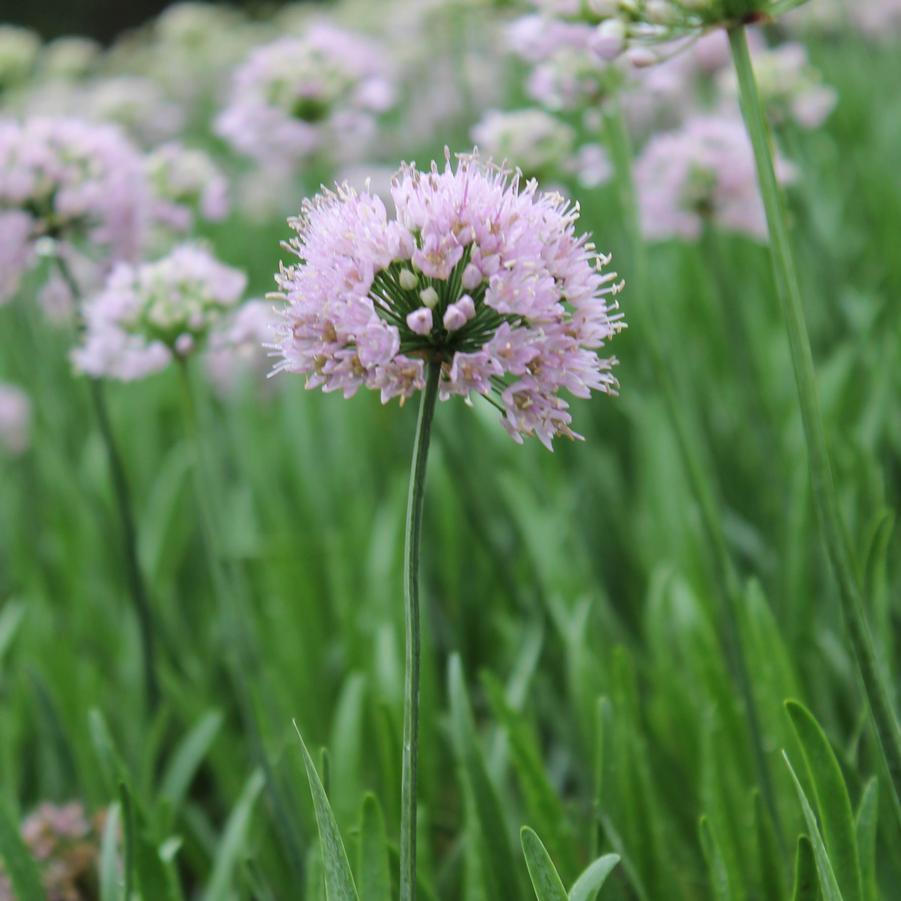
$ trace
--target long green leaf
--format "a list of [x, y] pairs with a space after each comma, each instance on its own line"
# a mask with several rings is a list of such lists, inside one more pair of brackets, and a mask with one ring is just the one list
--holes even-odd
[[159, 794], [171, 802], [173, 811], [177, 811], [183, 800], [189, 786], [221, 726], [223, 717], [219, 711], [209, 711], [194, 725], [173, 754], [160, 783]]
[[120, 825], [120, 815], [121, 807], [117, 802], [108, 807], [102, 840], [99, 871], [100, 895], [101, 901], [119, 901], [122, 897], [122, 887], [119, 871], [119, 853], [118, 848]]
[[795, 861], [794, 884], [792, 895], [792, 901], [818, 901], [820, 894], [818, 885], [817, 868], [812, 844], [807, 836], [802, 834], [798, 839]]
[[316, 768], [295, 721], [294, 726], [299, 739], [312, 797], [321, 846], [327, 901], [359, 901], [344, 844], [325, 791]]
[[732, 901], [733, 894], [730, 885], [728, 870], [718, 841], [706, 816], [701, 816], [699, 824], [699, 833], [702, 850], [707, 864], [710, 883], [713, 897], [719, 901]]
[[863, 891], [855, 825], [848, 791], [838, 762], [826, 736], [813, 716], [804, 706], [795, 701], [787, 701], [785, 705], [800, 744], [809, 779], [812, 786], [822, 828], [823, 840], [833, 866], [839, 886], [846, 901], [863, 901]]
[[254, 805], [264, 785], [264, 777], [260, 771], [255, 770], [248, 779], [238, 800], [229, 817], [215, 857], [212, 873], [206, 892], [207, 901], [217, 901], [227, 896], [242, 854], [246, 853], [247, 834]]
[[603, 886], [612, 871], [621, 860], [618, 854], [607, 854], [598, 858], [589, 865], [578, 878], [571, 888], [568, 897], [569, 901], [592, 901]]
[[535, 893], [537, 901], [567, 901], [567, 894], [557, 871], [544, 845], [536, 833], [529, 827], [523, 826], [520, 833], [520, 840], [527, 867]]
[[816, 817], [798, 778], [787, 755], [783, 751], [783, 757], [790, 773], [796, 789], [802, 809], [803, 815], [809, 832], [821, 890], [826, 901], [845, 901], [838, 885], [833, 867], [818, 827]]
[[389, 866], [389, 852], [383, 814], [377, 798], [369, 792], [364, 798], [361, 815], [359, 864], [360, 894], [361, 901], [391, 901], [391, 882]]
[[14, 820], [4, 808], [0, 807], [0, 855], [4, 862], [18, 901], [44, 901], [45, 896], [41, 886], [40, 876], [36, 865], [22, 839]]
[[878, 891], [876, 867], [876, 848], [878, 817], [878, 779], [874, 776], [867, 784], [863, 793], [856, 816], [856, 829], [858, 848], [860, 858], [864, 895], [867, 901], [878, 901]]

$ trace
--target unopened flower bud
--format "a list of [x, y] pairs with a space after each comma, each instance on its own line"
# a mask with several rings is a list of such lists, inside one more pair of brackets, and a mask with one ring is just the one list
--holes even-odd
[[438, 292], [433, 287], [429, 286], [422, 290], [419, 296], [424, 306], [430, 309], [434, 308], [437, 304], [439, 300]]
[[467, 290], [473, 290], [482, 282], [483, 278], [482, 274], [478, 268], [470, 262], [464, 269], [461, 279], [462, 286]]
[[184, 333], [179, 335], [175, 342], [175, 351], [180, 357], [184, 357], [191, 353], [194, 347], [194, 339], [190, 334]]
[[443, 322], [444, 326], [447, 331], [455, 331], [459, 329], [475, 315], [475, 306], [472, 298], [468, 295], [464, 295], [456, 302], [449, 305], [444, 315]]
[[422, 335], [428, 335], [432, 329], [433, 321], [432, 310], [427, 307], [417, 309], [406, 317], [406, 322], [408, 326], [415, 334]]
[[590, 12], [599, 17], [614, 16], [617, 12], [620, 5], [619, 0], [588, 0], [588, 8]]
[[607, 19], [597, 26], [591, 38], [591, 48], [595, 54], [603, 60], [610, 61], [616, 58], [622, 53], [625, 46], [626, 30], [625, 24], [619, 19]]
[[410, 291], [415, 289], [419, 283], [418, 277], [409, 269], [402, 269], [399, 274], [398, 279], [400, 286], [405, 290]]
[[659, 58], [652, 50], [641, 47], [634, 47], [628, 51], [627, 56], [629, 62], [636, 68], [646, 68], [654, 65], [659, 62]]

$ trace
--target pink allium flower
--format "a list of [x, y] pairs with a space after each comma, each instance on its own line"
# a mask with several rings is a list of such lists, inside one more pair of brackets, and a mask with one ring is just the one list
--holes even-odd
[[123, 75], [95, 80], [84, 88], [80, 101], [82, 112], [89, 118], [118, 125], [136, 140], [145, 146], [173, 138], [184, 125], [184, 114], [180, 107], [167, 98], [160, 86], [151, 79], [133, 75]]
[[387, 63], [378, 48], [359, 36], [327, 24], [318, 24], [309, 28], [303, 36], [282, 38], [256, 49], [234, 75], [230, 102], [217, 119], [216, 130], [239, 151], [263, 162], [296, 162], [327, 149], [332, 155], [354, 149], [374, 130], [374, 115], [387, 109], [393, 101], [393, 87], [389, 79]]
[[178, 231], [185, 231], [191, 229], [195, 214], [209, 221], [218, 221], [226, 217], [229, 210], [228, 183], [222, 171], [205, 152], [173, 142], [161, 146], [148, 155], [145, 166], [154, 197], [153, 218], [165, 227]]
[[66, 242], [87, 243], [112, 258], [129, 258], [136, 255], [143, 237], [148, 198], [141, 156], [115, 127], [62, 118], [33, 118], [21, 123], [8, 119], [0, 121], [0, 210], [19, 210], [31, 218], [31, 238], [47, 235]]
[[[540, 193], [534, 180], [522, 187], [519, 178], [483, 162], [476, 156], [461, 156], [454, 166], [449, 155], [443, 171], [435, 163], [427, 173], [405, 163], [392, 186], [397, 216], [389, 218], [381, 199], [344, 185], [304, 203], [302, 215], [291, 223], [297, 233], [290, 246], [302, 262], [281, 270], [277, 279], [285, 305], [277, 369], [305, 374], [307, 387], [353, 395], [361, 386], [380, 391], [383, 403], [396, 396], [405, 400], [423, 387], [425, 360], [441, 360], [440, 398], [484, 394], [502, 409], [505, 428], [517, 442], [534, 434], [549, 448], [554, 436], [574, 437], [568, 405], [560, 390], [585, 399], [594, 390], [615, 393], [614, 358], [600, 358], [596, 352], [624, 325], [611, 297], [623, 287], [615, 273], [603, 271], [610, 259], [599, 255], [586, 235], [575, 234], [578, 211], [558, 195]], [[467, 320], [453, 331], [444, 326], [445, 313], [451, 312], [451, 325], [459, 324], [454, 309]]]
[[11, 455], [18, 455], [24, 452], [29, 444], [29, 429], [31, 413], [31, 405], [27, 394], [16, 386], [0, 382], [0, 448]]
[[275, 312], [270, 301], [252, 300], [242, 304], [232, 313], [210, 334], [204, 362], [208, 376], [217, 393], [224, 396], [232, 392], [242, 376], [251, 373], [262, 376], [271, 365], [269, 356], [263, 348], [274, 340], [280, 318]]
[[183, 244], [159, 261], [135, 265], [122, 263], [114, 268], [103, 290], [87, 302], [84, 307], [85, 331], [82, 345], [73, 351], [72, 358], [77, 369], [94, 377], [107, 376], [124, 380], [138, 379], [164, 368], [172, 359], [187, 356], [202, 344], [207, 335], [240, 300], [247, 282], [243, 273], [218, 261], [205, 248]]
[[[648, 238], [659, 240], [675, 237], [694, 239], [700, 236], [706, 221], [763, 241], [767, 239], [766, 219], [758, 190], [752, 149], [741, 121], [737, 116], [717, 116], [699, 115], [688, 120], [680, 129], [653, 136], [636, 162], [635, 174], [643, 232]], [[792, 178], [792, 168], [783, 160], [777, 159], [777, 176], [785, 183]]]

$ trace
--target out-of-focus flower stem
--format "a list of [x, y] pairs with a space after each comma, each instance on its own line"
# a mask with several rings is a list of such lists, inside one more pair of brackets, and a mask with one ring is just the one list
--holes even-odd
[[819, 402], [813, 358], [794, 259], [789, 239], [783, 198], [775, 175], [773, 157], [767, 123], [752, 65], [744, 25], [729, 29], [730, 46], [738, 80], [741, 109], [753, 148], [759, 182], [770, 234], [770, 248], [777, 290], [788, 336], [806, 443], [812, 490], [826, 551], [838, 586], [842, 609], [852, 649], [871, 711], [879, 743], [891, 779], [895, 812], [901, 824], [901, 732], [889, 689], [878, 661], [866, 617], [861, 590], [856, 574], [840, 513], [836, 489], [827, 448], [825, 430]]
[[[137, 551], [137, 533], [128, 479], [109, 416], [103, 380], [91, 377], [89, 383], [91, 401], [104, 445], [121, 527], [125, 566], [130, 595], [138, 622], [142, 651], [145, 690], [149, 709], [155, 711], [160, 701], [160, 691], [157, 674], [155, 630], [151, 606]], [[72, 297], [74, 305], [80, 316], [83, 297], [79, 284], [63, 255], [59, 251], [53, 255], [57, 268]]]
[[405, 661], [400, 854], [400, 901], [413, 901], [416, 894], [416, 848], [417, 770], [421, 656], [419, 579], [422, 520], [426, 472], [432, 422], [436, 404], [441, 363], [433, 359], [427, 365], [426, 385], [421, 397], [412, 458], [406, 515], [404, 557], [405, 645]]
[[739, 609], [742, 603], [741, 583], [731, 558], [724, 534], [719, 504], [711, 487], [711, 480], [677, 395], [670, 366], [665, 357], [646, 289], [647, 264], [645, 243], [641, 233], [637, 195], [633, 171], [633, 152], [627, 125], [618, 103], [613, 99], [605, 112], [605, 130], [632, 249], [631, 293], [636, 299], [631, 316], [641, 332], [642, 346], [647, 352], [657, 387], [661, 394], [683, 464], [713, 556], [720, 583], [724, 614], [724, 630], [722, 638], [727, 658], [742, 697], [754, 755], [755, 767], [763, 798], [772, 819], [774, 831], [780, 844], [785, 845], [778, 807], [768, 766], [760, 719], [741, 638]]

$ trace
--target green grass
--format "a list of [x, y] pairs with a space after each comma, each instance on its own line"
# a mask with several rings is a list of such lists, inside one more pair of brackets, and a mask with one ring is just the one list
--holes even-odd
[[[514, 446], [485, 405], [442, 404], [436, 413], [424, 522], [419, 874], [423, 898], [530, 898], [533, 884], [555, 899], [603, 854], [620, 856], [600, 894], [605, 899], [892, 899], [901, 881], [898, 833], [845, 640], [839, 604], [817, 534], [789, 357], [765, 249], [723, 234], [702, 245], [651, 248], [648, 291], [681, 407], [692, 423], [742, 582], [741, 628], [780, 817], [774, 825], [760, 799], [746, 719], [722, 649], [719, 592], [713, 560], [636, 327], [616, 339], [622, 397], [575, 403], [576, 427], [588, 440], [549, 454], [535, 442]], [[0, 461], [0, 807], [10, 822], [42, 800], [81, 798], [91, 811], [114, 804], [124, 832], [108, 836], [103, 901], [124, 897], [114, 854], [144, 898], [326, 898], [307, 766], [318, 768], [362, 899], [384, 898], [384, 864], [397, 879], [403, 670], [402, 529], [415, 408], [305, 393], [297, 376], [249, 384], [228, 404], [204, 396], [221, 472], [218, 532], [241, 596], [247, 665], [232, 667], [233, 624], [213, 593], [191, 481], [192, 450], [181, 425], [177, 372], [108, 391], [138, 510], [141, 555], [155, 607], [164, 706], [152, 717], [144, 707], [138, 629], [127, 598], [102, 444], [91, 422], [86, 384], [68, 374], [65, 337], [32, 314], [33, 280], [14, 304], [0, 308], [0, 376], [28, 387], [35, 404], [34, 448], [26, 457]], [[901, 179], [901, 63], [895, 46], [877, 49], [848, 39], [813, 45], [812, 54], [841, 101], [822, 131], [784, 136], [802, 176], [790, 195], [793, 231], [841, 505], [882, 660], [896, 686], [901, 547], [891, 525], [901, 494]], [[210, 233], [222, 258], [248, 268], [254, 292], [267, 291], [286, 227], [244, 231], [235, 219]], [[580, 197], [584, 221], [629, 279], [629, 253], [613, 186]], [[306, 761], [291, 722], [296, 720], [312, 757]]]

